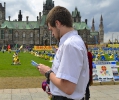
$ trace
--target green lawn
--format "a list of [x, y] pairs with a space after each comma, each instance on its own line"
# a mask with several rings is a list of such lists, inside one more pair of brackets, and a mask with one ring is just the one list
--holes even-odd
[[0, 51], [0, 77], [28, 77], [33, 76], [38, 77], [36, 76], [41, 76], [41, 75], [37, 69], [37, 68], [31, 65], [31, 60], [33, 60], [37, 62], [38, 63], [42, 63], [47, 65], [51, 67], [52, 63], [47, 60], [42, 59], [33, 55], [29, 53], [25, 53], [21, 52], [19, 53], [19, 57], [21, 64], [22, 65], [11, 65], [12, 63], [12, 57], [14, 52], [10, 53], [7, 52], [3, 53]]
[[[22, 65], [11, 65], [12, 63], [12, 57], [14, 52], [10, 53], [7, 52], [3, 53], [0, 51], [0, 77], [29, 77], [33, 76], [38, 77], [36, 76], [41, 76], [41, 75], [37, 69], [37, 68], [31, 65], [31, 60], [33, 60], [37, 62], [38, 63], [42, 63], [47, 65], [51, 67], [52, 63], [47, 60], [42, 59], [33, 55], [29, 53], [22, 53], [24, 52], [19, 53], [19, 57], [21, 64]], [[112, 59], [109, 59], [107, 55], [106, 54], [106, 59], [110, 60]], [[117, 64], [119, 64], [118, 62]]]

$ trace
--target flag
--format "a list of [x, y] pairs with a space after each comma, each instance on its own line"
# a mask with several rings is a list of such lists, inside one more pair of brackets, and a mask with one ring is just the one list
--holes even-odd
[[19, 49], [20, 51], [23, 47], [23, 46], [22, 44]]
[[11, 48], [9, 44], [7, 47], [8, 50]]

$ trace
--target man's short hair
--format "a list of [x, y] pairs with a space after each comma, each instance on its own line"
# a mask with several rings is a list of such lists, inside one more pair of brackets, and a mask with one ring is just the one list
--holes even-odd
[[73, 23], [71, 14], [70, 13], [65, 7], [57, 6], [55, 6], [55, 7], [51, 9], [47, 16], [46, 21], [47, 25], [49, 23], [52, 27], [56, 27], [55, 22], [57, 20], [63, 25], [67, 27], [72, 27], [72, 23]]

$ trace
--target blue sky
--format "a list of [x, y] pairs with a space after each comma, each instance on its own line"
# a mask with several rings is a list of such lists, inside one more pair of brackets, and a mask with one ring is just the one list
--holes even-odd
[[[104, 40], [106, 43], [109, 39], [112, 40], [112, 33], [113, 35], [113, 39], [118, 38], [119, 41], [119, 12], [118, 8], [119, 0], [53, 0], [55, 4], [56, 7], [58, 5], [66, 7], [70, 12], [74, 11], [75, 7], [77, 7], [80, 12], [81, 16], [81, 21], [85, 21], [85, 19], [88, 19], [88, 25], [90, 29], [92, 24], [92, 20], [94, 17], [95, 23], [95, 30], [99, 30], [100, 17], [102, 13], [103, 18], [104, 30], [105, 33]], [[43, 2], [47, 0], [0, 0], [0, 4], [1, 2], [3, 6], [5, 1], [6, 3], [6, 18], [8, 21], [8, 16], [11, 16], [11, 20], [18, 19], [18, 14], [20, 9], [22, 11], [23, 19], [24, 20], [26, 20], [26, 16], [29, 16], [29, 20], [34, 21], [36, 21], [37, 18], [36, 18], [39, 14], [39, 12], [42, 12], [43, 8]]]

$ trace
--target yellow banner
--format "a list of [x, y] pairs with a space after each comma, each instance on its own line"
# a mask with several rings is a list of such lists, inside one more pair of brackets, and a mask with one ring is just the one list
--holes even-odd
[[[34, 46], [33, 50], [52, 50], [52, 46]], [[56, 47], [57, 49], [57, 46], [53, 46]]]
[[119, 44], [108, 44], [108, 47], [113, 47], [111, 48], [115, 47], [119, 47]]

